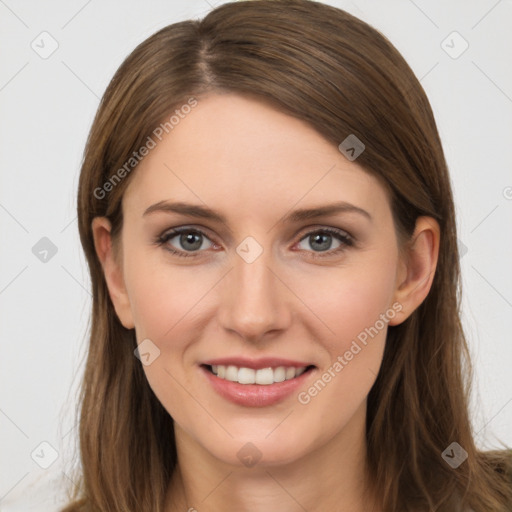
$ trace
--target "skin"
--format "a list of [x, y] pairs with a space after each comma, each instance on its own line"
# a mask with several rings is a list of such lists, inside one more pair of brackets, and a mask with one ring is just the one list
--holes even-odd
[[[380, 367], [386, 338], [387, 325], [307, 404], [299, 403], [296, 393], [276, 405], [259, 408], [238, 406], [217, 395], [197, 366], [203, 361], [217, 357], [242, 355], [253, 358], [270, 355], [310, 362], [318, 367], [299, 391], [306, 391], [351, 345], [352, 341], [397, 302], [401, 308], [388, 325], [400, 324], [420, 305], [430, 290], [438, 255], [439, 227], [433, 219], [421, 216], [406, 251], [400, 252], [387, 193], [380, 183], [304, 122], [280, 112], [254, 98], [230, 94], [209, 94], [141, 161], [123, 197], [124, 222], [119, 253], [112, 249], [109, 220], [97, 217], [92, 224], [97, 251], [117, 315], [124, 326], [135, 329], [138, 344], [147, 337], [160, 349], [160, 356], [144, 369], [151, 388], [174, 420], [178, 460], [166, 500], [165, 511], [266, 511], [271, 510], [360, 512], [380, 509], [364, 487], [366, 400]], [[372, 220], [354, 211], [289, 224], [277, 223], [291, 210], [327, 204], [343, 200], [368, 212]], [[226, 215], [226, 224], [169, 212], [143, 213], [148, 207], [165, 199], [205, 205]], [[202, 230], [206, 235], [199, 249], [176, 236], [159, 247], [154, 241], [160, 234], [180, 225]], [[350, 246], [327, 234], [328, 248], [307, 235], [328, 226], [350, 234], [355, 244]], [[249, 235], [263, 247], [263, 253], [250, 264], [240, 257], [235, 249]], [[262, 453], [257, 465], [247, 468], [236, 454], [249, 441]], [[165, 246], [197, 255], [185, 258], [170, 254]]]

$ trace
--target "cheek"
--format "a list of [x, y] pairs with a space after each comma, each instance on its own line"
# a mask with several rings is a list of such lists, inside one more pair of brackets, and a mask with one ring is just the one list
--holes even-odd
[[[143, 369], [150, 386], [160, 401], [168, 411], [180, 411], [186, 397], [182, 392], [182, 386], [188, 389], [190, 376], [184, 369], [191, 364], [187, 359], [187, 349], [202, 332], [201, 325], [210, 317], [205, 312], [209, 298], [208, 293], [212, 291], [218, 281], [218, 276], [211, 270], [182, 266], [172, 266], [161, 257], [157, 262], [153, 255], [147, 255], [137, 258], [135, 252], [126, 265], [127, 286], [135, 325], [136, 337], [138, 344], [148, 338], [158, 348], [159, 356], [149, 365], [144, 365]], [[141, 265], [136, 265], [137, 259]]]
[[204, 276], [203, 280], [195, 272], [181, 268], [171, 269], [170, 265], [160, 264], [141, 266], [138, 271], [131, 274], [129, 281], [129, 293], [135, 325], [136, 336], [138, 343], [146, 339], [151, 340], [159, 351], [159, 356], [150, 364], [143, 367], [148, 383], [159, 400], [169, 413], [185, 422], [193, 422], [195, 418], [181, 417], [184, 412], [183, 404], [188, 396], [182, 391], [189, 388], [188, 375], [184, 370], [184, 356], [197, 327], [193, 317], [200, 311], [201, 299], [214, 284], [213, 276]]
[[178, 330], [189, 321], [189, 315], [194, 315], [194, 309], [205, 294], [215, 286], [215, 276], [191, 267], [172, 267], [170, 263], [165, 263], [164, 257], [155, 258], [155, 254], [143, 255], [134, 255], [126, 261], [127, 287], [137, 333], [137, 339], [149, 338], [159, 344], [172, 337], [172, 333]]
[[328, 354], [326, 362], [319, 371], [315, 380], [299, 392], [297, 399], [303, 412], [310, 417], [322, 418], [324, 428], [322, 434], [326, 440], [336, 433], [342, 425], [346, 425], [365, 401], [379, 371], [385, 346], [388, 323], [394, 317], [395, 311], [390, 304], [393, 292], [394, 274], [385, 265], [380, 267], [380, 272], [368, 269], [364, 272], [356, 271], [339, 276], [334, 285], [332, 281], [316, 288], [314, 307], [331, 332], [329, 335], [319, 341]]
[[305, 301], [314, 313], [321, 319], [327, 330], [325, 339], [327, 347], [330, 352], [347, 350], [352, 340], [379, 321], [377, 328], [384, 331], [380, 317], [390, 309], [394, 293], [395, 270], [396, 262], [390, 254], [389, 258], [368, 258], [366, 262], [361, 261], [360, 265], [336, 270], [330, 269], [323, 275], [317, 274], [302, 282], [301, 288], [297, 292], [298, 296], [306, 297]]

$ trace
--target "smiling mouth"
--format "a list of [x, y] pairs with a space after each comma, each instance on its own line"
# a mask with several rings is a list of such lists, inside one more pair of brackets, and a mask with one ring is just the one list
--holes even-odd
[[239, 367], [232, 365], [209, 365], [203, 364], [202, 366], [215, 376], [221, 379], [244, 384], [270, 385], [281, 382], [294, 379], [307, 372], [311, 371], [316, 366], [312, 365], [301, 367], [287, 367], [283, 366], [262, 368], [257, 370], [245, 367]]

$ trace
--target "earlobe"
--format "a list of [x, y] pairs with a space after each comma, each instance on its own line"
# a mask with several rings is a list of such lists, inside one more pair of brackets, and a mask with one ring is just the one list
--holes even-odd
[[133, 316], [131, 310], [129, 299], [124, 282], [122, 267], [117, 260], [112, 244], [111, 235], [111, 222], [105, 217], [95, 217], [92, 222], [92, 229], [96, 253], [102, 266], [105, 279], [111, 300], [117, 315], [120, 321], [125, 328], [130, 329], [134, 328]]
[[440, 230], [438, 222], [431, 217], [422, 216], [417, 219], [414, 232], [404, 251], [401, 263], [401, 270], [397, 275], [397, 280], [394, 298], [402, 307], [400, 313], [388, 324], [397, 325], [404, 321], [420, 306], [427, 296], [431, 288], [438, 260], [440, 239]]

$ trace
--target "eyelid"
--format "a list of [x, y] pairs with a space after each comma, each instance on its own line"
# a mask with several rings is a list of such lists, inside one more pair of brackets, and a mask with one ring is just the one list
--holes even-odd
[[316, 224], [314, 225], [310, 225], [303, 228], [301, 230], [299, 233], [300, 239], [309, 234], [321, 231], [323, 231], [340, 234], [342, 235], [346, 235], [347, 238], [354, 239], [350, 232], [345, 229], [333, 226], [330, 226], [322, 224]]

